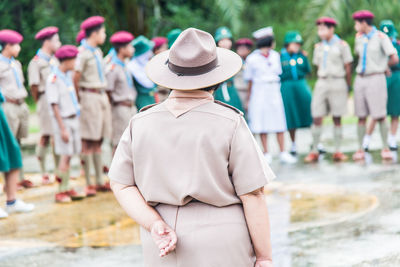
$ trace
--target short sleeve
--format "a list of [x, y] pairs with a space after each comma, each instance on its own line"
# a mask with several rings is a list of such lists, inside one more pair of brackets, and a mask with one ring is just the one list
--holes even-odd
[[352, 62], [353, 62], [353, 58], [350, 47], [347, 43], [343, 41], [342, 48], [342, 52], [343, 60], [344, 64], [348, 64]]
[[313, 53], [313, 57], [312, 64], [316, 66], [320, 65], [319, 64], [318, 51], [318, 49], [317, 44], [314, 48]]
[[55, 81], [47, 81], [46, 86], [46, 94], [47, 100], [49, 104], [59, 104], [60, 97], [59, 95], [59, 91], [58, 89]]
[[75, 62], [75, 66], [74, 70], [78, 72], [81, 72], [82, 74], [84, 67], [84, 65], [86, 61], [84, 55], [84, 51], [80, 51], [82, 52], [79, 52]]
[[389, 38], [386, 34], [382, 33], [383, 36], [381, 40], [382, 47], [384, 52], [386, 56], [390, 56], [396, 54], [397, 52], [395, 48]]
[[270, 168], [263, 155], [260, 148], [256, 142], [243, 117], [241, 116], [232, 139], [229, 160], [229, 170], [236, 193], [238, 196], [249, 193], [265, 185], [275, 178], [275, 175]]
[[116, 73], [116, 69], [113, 69], [107, 72], [106, 73], [107, 84], [106, 91], [113, 91], [115, 87], [116, 79], [117, 75]]
[[122, 135], [113, 158], [108, 175], [111, 181], [115, 181], [115, 182], [127, 185], [135, 185], [134, 172], [133, 164], [132, 137], [132, 119]]
[[39, 68], [37, 60], [34, 59], [29, 63], [28, 68], [28, 76], [29, 86], [35, 85], [39, 85], [40, 83], [40, 77]]
[[253, 80], [253, 76], [252, 67], [251, 61], [247, 60], [245, 62], [244, 68], [243, 77], [245, 81], [249, 81]]

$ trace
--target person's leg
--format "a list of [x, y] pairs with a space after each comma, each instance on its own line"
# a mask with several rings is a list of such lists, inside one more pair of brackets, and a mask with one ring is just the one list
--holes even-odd
[[313, 124], [311, 128], [312, 138], [313, 136], [312, 152], [317, 153], [318, 151], [318, 145], [320, 142], [320, 140], [322, 132], [322, 123], [323, 119], [322, 117], [318, 117], [313, 119]]
[[277, 136], [277, 141], [279, 146], [280, 152], [284, 152], [285, 151], [284, 140], [284, 132], [279, 132], [275, 135]]
[[376, 119], [376, 120], [379, 124], [380, 133], [383, 146], [383, 149], [388, 149], [388, 127], [385, 116], [382, 118]]
[[48, 174], [46, 168], [46, 152], [50, 137], [46, 135], [42, 135], [40, 138], [39, 142], [36, 147], [36, 155], [39, 162], [41, 175], [42, 175], [43, 180], [48, 180]]
[[290, 129], [289, 132], [290, 138], [292, 142], [290, 150], [290, 153], [295, 156], [297, 154], [296, 139], [296, 129]]
[[363, 140], [366, 133], [366, 117], [363, 117], [358, 119], [357, 129], [357, 133], [359, 146], [359, 150], [362, 150], [363, 148]]
[[32, 204], [25, 203], [25, 202], [21, 200], [16, 198], [16, 194], [18, 185], [19, 169], [13, 169], [6, 173], [5, 176], [6, 184], [5, 182], [6, 202], [6, 212], [10, 214], [12, 213], [21, 212], [29, 212], [33, 210], [35, 206]]
[[263, 149], [263, 151], [264, 153], [268, 153], [268, 149], [267, 134], [265, 133], [261, 133], [260, 136], [261, 141]]
[[93, 144], [93, 162], [95, 171], [96, 185], [98, 186], [102, 186], [104, 182], [103, 181], [103, 168], [102, 155], [101, 146], [102, 142], [101, 140], [99, 141], [94, 141]]
[[391, 116], [390, 132], [388, 138], [388, 143], [391, 150], [396, 150], [397, 148], [397, 144], [396, 137], [399, 121], [399, 117], [397, 116]]
[[65, 192], [69, 190], [69, 175], [70, 161], [71, 157], [67, 155], [63, 155], [60, 157], [60, 161], [58, 169], [59, 169], [59, 175], [61, 179], [61, 182], [59, 188], [59, 192]]
[[91, 141], [84, 139], [82, 139], [82, 152], [80, 158], [81, 156], [81, 164], [83, 168], [85, 177], [86, 183], [87, 186], [91, 186], [92, 184], [90, 177], [90, 171], [91, 153]]
[[340, 152], [340, 149], [342, 137], [342, 132], [341, 117], [333, 117], [334, 127], [334, 140], [335, 152]]

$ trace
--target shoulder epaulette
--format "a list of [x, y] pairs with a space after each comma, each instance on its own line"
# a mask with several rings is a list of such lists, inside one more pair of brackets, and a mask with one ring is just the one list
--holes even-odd
[[155, 104], [151, 104], [141, 108], [139, 111], [140, 112], [146, 111], [147, 110], [159, 104], [160, 103], [153, 103]]
[[53, 76], [51, 80], [51, 83], [55, 83], [57, 79], [57, 75], [55, 74], [53, 74]]
[[362, 35], [362, 33], [358, 32], [357, 32], [355, 36], [357, 37], [361, 37]]
[[385, 38], [387, 35], [384, 33], [380, 31], [378, 31], [378, 33], [380, 38]]
[[33, 60], [38, 60], [39, 58], [38, 54], [37, 56], [36, 54], [33, 58]]
[[233, 110], [237, 113], [243, 116], [244, 115], [243, 112], [236, 108], [230, 105], [225, 103], [218, 100], [214, 100], [214, 102], [223, 106], [229, 108]]

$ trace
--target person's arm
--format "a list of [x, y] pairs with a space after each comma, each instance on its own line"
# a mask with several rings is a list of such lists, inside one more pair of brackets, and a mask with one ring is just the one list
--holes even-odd
[[348, 63], [346, 64], [345, 65], [346, 78], [346, 82], [347, 84], [349, 89], [351, 88], [352, 76], [352, 63]]
[[79, 71], [74, 71], [73, 80], [74, 85], [76, 92], [77, 97], [79, 98], [79, 82], [81, 78], [81, 72]]
[[67, 143], [69, 140], [69, 136], [67, 131], [62, 120], [60, 113], [58, 104], [52, 103], [51, 106], [55, 117], [58, 125], [61, 131], [61, 136], [63, 141]]
[[248, 81], [247, 96], [245, 109], [248, 110], [248, 107], [250, 99], [251, 92], [252, 86], [252, 81], [250, 80]]
[[160, 250], [160, 256], [162, 257], [170, 253], [175, 249], [177, 241], [177, 237], [174, 231], [170, 226], [166, 224], [158, 213], [154, 208], [147, 204], [137, 187], [133, 185], [126, 185], [113, 181], [111, 181], [110, 185], [115, 196], [118, 202], [128, 215], [146, 230], [150, 232], [156, 244]]
[[38, 100], [38, 86], [37, 84], [33, 84], [32, 86], [31, 84], [31, 88], [30, 86], [32, 96], [36, 103]]
[[256, 262], [255, 267], [266, 267], [272, 266], [272, 254], [270, 238], [270, 228], [268, 211], [264, 193], [263, 187], [256, 190], [246, 194], [239, 196], [243, 204], [244, 213], [256, 256]]
[[398, 64], [399, 62], [399, 58], [397, 53], [393, 54], [389, 56], [389, 60], [388, 64], [390, 67]]

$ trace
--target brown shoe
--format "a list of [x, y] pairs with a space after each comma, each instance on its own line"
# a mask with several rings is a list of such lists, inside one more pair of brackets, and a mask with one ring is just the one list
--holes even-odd
[[365, 159], [365, 152], [361, 150], [358, 150], [358, 151], [354, 153], [352, 157], [354, 161], [361, 161]]
[[319, 157], [319, 153], [314, 152], [310, 152], [304, 159], [304, 162], [307, 163], [312, 163], [317, 162]]
[[77, 192], [73, 189], [70, 190], [65, 192], [68, 196], [70, 196], [73, 201], [76, 200], [80, 200], [85, 198], [86, 196], [86, 194], [84, 193], [79, 193]]
[[60, 192], [55, 195], [55, 199], [56, 203], [68, 203], [72, 201], [71, 197], [67, 194], [65, 193], [67, 192]]
[[392, 160], [393, 158], [392, 152], [387, 148], [383, 149], [382, 148], [381, 155], [382, 159], [385, 160]]
[[85, 188], [85, 192], [87, 197], [91, 197], [96, 196], [97, 192], [95, 188], [95, 186], [91, 185], [90, 185]]
[[34, 186], [34, 184], [30, 181], [26, 179], [24, 179], [18, 183], [18, 187], [19, 186], [26, 188], [33, 188]]
[[106, 184], [101, 185], [97, 185], [96, 187], [97, 191], [103, 192], [107, 192], [111, 191], [110, 183], [108, 182], [104, 183]]
[[337, 162], [341, 162], [346, 161], [348, 160], [348, 156], [347, 156], [341, 152], [335, 152], [333, 155], [333, 160]]

